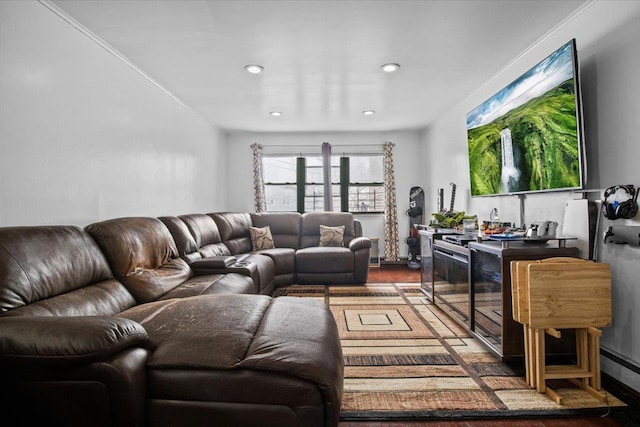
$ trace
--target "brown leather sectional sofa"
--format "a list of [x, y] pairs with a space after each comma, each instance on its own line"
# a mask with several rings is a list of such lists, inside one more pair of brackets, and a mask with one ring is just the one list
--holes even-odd
[[[361, 237], [361, 228], [348, 213], [289, 214], [215, 213], [156, 218], [121, 218], [98, 222], [82, 228], [71, 226], [0, 227], [0, 409], [4, 419], [17, 419], [16, 425], [81, 426], [336, 426], [339, 418], [343, 379], [342, 354], [335, 321], [324, 304], [297, 298], [269, 296], [274, 287], [291, 283], [346, 283], [366, 282], [365, 260], [368, 266], [370, 241]], [[317, 248], [318, 237], [313, 235], [314, 224], [345, 225], [345, 247]], [[248, 226], [270, 225], [276, 247], [257, 253], [251, 250]], [[220, 266], [217, 262], [228, 255], [237, 260], [232, 266]]]

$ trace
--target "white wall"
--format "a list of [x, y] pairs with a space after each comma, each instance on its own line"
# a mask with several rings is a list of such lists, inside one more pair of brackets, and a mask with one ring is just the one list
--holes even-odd
[[224, 181], [224, 135], [98, 44], [43, 5], [34, 1], [0, 1], [0, 226], [43, 224], [73, 224], [83, 226], [95, 221], [119, 216], [180, 214], [221, 209], [226, 195]]
[[[409, 218], [405, 213], [408, 208], [410, 187], [421, 185], [422, 155], [422, 146], [418, 131], [399, 131], [397, 132], [364, 132], [352, 133], [346, 132], [324, 133], [268, 133], [232, 132], [227, 135], [227, 162], [230, 166], [227, 205], [228, 209], [234, 211], [254, 211], [253, 194], [252, 152], [250, 145], [256, 142], [263, 145], [266, 151], [273, 145], [302, 146], [293, 152], [312, 150], [309, 145], [317, 147], [318, 153], [323, 142], [329, 142], [332, 146], [332, 152], [337, 154], [344, 149], [337, 146], [349, 146], [346, 150], [370, 152], [373, 148], [368, 146], [377, 145], [380, 152], [385, 141], [395, 142], [394, 155], [394, 164], [396, 181], [400, 256], [405, 258], [409, 249], [403, 239], [408, 236], [409, 226]], [[383, 215], [356, 215], [363, 223], [363, 232], [366, 236], [379, 238], [381, 254], [384, 254]]]
[[[588, 163], [588, 177], [587, 188], [599, 190], [588, 197], [594, 199], [601, 198], [603, 188], [616, 184], [640, 184], [640, 149], [636, 121], [640, 114], [640, 80], [637, 73], [640, 68], [640, 2], [614, 1], [599, 1], [590, 4], [576, 15], [548, 34], [546, 38], [501, 72], [490, 81], [423, 131], [422, 138], [425, 148], [425, 163], [430, 165], [425, 174], [424, 181], [432, 194], [439, 188], [447, 189], [445, 194], [449, 194], [449, 181], [458, 183], [460, 205], [458, 209], [479, 215], [480, 219], [487, 219], [491, 208], [498, 207], [501, 220], [519, 222], [519, 205], [517, 196], [470, 198], [466, 140], [466, 114], [570, 39], [576, 39], [581, 71], [585, 119], [585, 135]], [[611, 263], [613, 280], [613, 325], [603, 331], [602, 348], [640, 366], [640, 291], [637, 280], [640, 275], [640, 249], [636, 247], [609, 245], [600, 245], [599, 260]], [[525, 223], [549, 219], [562, 223], [564, 204], [574, 193], [563, 192], [559, 193], [527, 195], [525, 201]], [[605, 358], [603, 362], [604, 372], [640, 391], [640, 376]], [[626, 224], [640, 224], [639, 216]], [[612, 223], [605, 219], [602, 225], [604, 229]], [[616, 220], [616, 225], [623, 225], [625, 220]], [[446, 162], [433, 159], [451, 159]]]

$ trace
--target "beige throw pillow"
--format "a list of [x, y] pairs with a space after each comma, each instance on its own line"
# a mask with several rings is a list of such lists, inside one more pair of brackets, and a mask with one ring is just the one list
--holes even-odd
[[344, 246], [344, 234], [345, 226], [330, 227], [328, 226], [320, 225], [320, 241], [319, 246], [324, 247], [339, 247]]
[[261, 228], [255, 227], [250, 227], [250, 235], [254, 251], [266, 249], [270, 249], [275, 248], [273, 238], [271, 233], [270, 226], [266, 226]]

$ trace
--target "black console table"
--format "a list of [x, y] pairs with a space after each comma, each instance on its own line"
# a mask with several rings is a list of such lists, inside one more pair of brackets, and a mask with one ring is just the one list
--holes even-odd
[[[501, 241], [484, 239], [480, 242], [461, 239], [461, 244], [452, 243], [457, 239], [443, 239], [452, 233], [448, 231], [434, 232], [423, 230], [420, 237], [428, 242], [431, 250], [429, 254], [422, 253], [423, 270], [428, 266], [430, 275], [423, 273], [421, 288], [430, 300], [482, 342], [494, 353], [504, 360], [523, 357], [523, 337], [522, 326], [512, 319], [510, 262], [517, 260], [542, 259], [552, 257], [578, 257], [578, 250], [574, 247], [566, 247], [563, 239], [540, 239], [539, 241], [510, 239], [508, 245]], [[550, 353], [561, 354], [573, 351], [573, 343], [561, 342], [551, 343]]]

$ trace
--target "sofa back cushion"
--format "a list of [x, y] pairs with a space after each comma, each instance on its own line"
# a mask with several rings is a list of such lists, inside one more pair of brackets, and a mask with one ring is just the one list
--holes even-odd
[[301, 218], [301, 214], [297, 212], [266, 212], [262, 213], [254, 213], [250, 214], [251, 219], [253, 226], [261, 228], [269, 225], [274, 242], [275, 248], [290, 248], [297, 249], [299, 244], [299, 239]]
[[97, 242], [105, 255], [115, 276], [127, 287], [139, 303], [153, 301], [184, 282], [192, 276], [191, 270], [186, 262], [178, 256], [177, 248], [173, 238], [167, 227], [158, 218], [142, 217], [130, 217], [113, 219], [88, 225], [85, 228]]
[[0, 313], [11, 315], [73, 316], [92, 315], [114, 315], [136, 304], [133, 297], [122, 284], [114, 279], [104, 255], [90, 236], [81, 228], [73, 226], [27, 226], [0, 228]]
[[219, 256], [230, 255], [230, 251], [222, 241], [221, 235], [216, 223], [210, 215], [202, 214], [191, 214], [187, 215], [181, 215], [180, 218], [186, 225], [194, 239], [198, 248], [199, 254], [203, 257]]
[[320, 225], [331, 227], [344, 226], [343, 242], [344, 246], [348, 246], [349, 242], [355, 237], [355, 228], [353, 214], [346, 212], [309, 212], [301, 215], [300, 248], [315, 247], [320, 246]]
[[176, 216], [164, 216], [157, 218], [161, 220], [170, 232], [173, 237], [178, 253], [178, 255], [188, 263], [203, 258], [198, 251], [198, 246], [189, 229], [183, 220]]
[[209, 215], [215, 222], [219, 230], [222, 241], [227, 247], [232, 255], [250, 253], [253, 249], [249, 230], [252, 225], [251, 218], [249, 213], [210, 213]]

